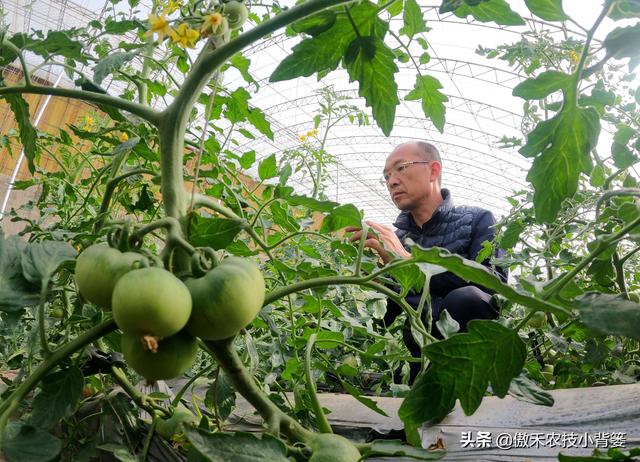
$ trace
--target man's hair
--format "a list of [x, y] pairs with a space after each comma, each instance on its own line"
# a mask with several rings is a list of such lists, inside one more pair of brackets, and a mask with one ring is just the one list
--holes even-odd
[[[415, 144], [417, 148], [416, 152], [423, 160], [430, 161], [438, 161], [442, 166], [442, 162], [440, 154], [437, 148], [432, 144], [422, 141], [416, 141]], [[441, 186], [442, 169], [441, 173], [438, 179], [438, 185]]]

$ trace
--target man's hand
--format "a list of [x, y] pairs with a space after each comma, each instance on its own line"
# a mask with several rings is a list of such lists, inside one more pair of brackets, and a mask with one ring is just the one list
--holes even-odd
[[[392, 260], [395, 256], [406, 259], [411, 258], [411, 254], [407, 251], [391, 228], [372, 221], [364, 221], [373, 230], [377, 232], [377, 236], [370, 232], [367, 234], [364, 246], [373, 250], [378, 254], [385, 264]], [[348, 227], [345, 231], [355, 233], [349, 238], [350, 242], [359, 242], [362, 236], [362, 229], [355, 227]]]

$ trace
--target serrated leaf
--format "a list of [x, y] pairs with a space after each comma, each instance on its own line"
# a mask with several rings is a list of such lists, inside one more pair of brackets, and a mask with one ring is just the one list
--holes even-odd
[[81, 397], [84, 383], [82, 372], [76, 366], [71, 368], [59, 371], [49, 375], [42, 380], [42, 389], [38, 395], [33, 399], [33, 410], [30, 419], [31, 424], [40, 428], [47, 430], [51, 428], [60, 420], [70, 415], [74, 412]]
[[216, 411], [216, 417], [224, 421], [230, 416], [236, 403], [236, 393], [229, 377], [223, 369], [219, 369], [215, 379], [206, 392], [205, 403], [209, 408], [215, 407]]
[[462, 6], [466, 5], [471, 6], [475, 6], [482, 2], [486, 2], [490, 0], [443, 0], [439, 10], [440, 14], [444, 13], [451, 12]]
[[599, 333], [609, 335], [623, 336], [640, 340], [640, 304], [610, 294], [596, 293], [589, 293], [575, 300], [576, 308], [578, 309], [581, 321], [590, 328]]
[[266, 136], [271, 140], [275, 139], [274, 138], [274, 134], [271, 128], [271, 125], [269, 121], [267, 121], [266, 117], [263, 111], [255, 107], [250, 109], [248, 113], [247, 120], [261, 133]]
[[[310, 76], [318, 72], [329, 72], [337, 68], [349, 45], [357, 36], [349, 18], [344, 15], [339, 15], [332, 27], [315, 37], [306, 39], [293, 47], [292, 53], [280, 63], [270, 77], [271, 82], [282, 81], [304, 76]], [[351, 7], [350, 13], [359, 32], [364, 35], [374, 35], [382, 39], [388, 28], [388, 24], [377, 17], [378, 7], [370, 2], [366, 1]]]
[[403, 422], [416, 425], [426, 422], [431, 423], [439, 422], [453, 409], [457, 398], [466, 415], [471, 415], [479, 406], [490, 383], [494, 393], [501, 398], [507, 394], [512, 379], [522, 371], [526, 357], [526, 347], [516, 332], [494, 321], [480, 320], [473, 320], [468, 323], [468, 332], [455, 335], [446, 340], [429, 345], [424, 348], [424, 354], [432, 361], [432, 365], [416, 382], [399, 409], [399, 415]]
[[439, 318], [435, 323], [438, 330], [442, 335], [444, 339], [446, 339], [459, 332], [460, 328], [459, 324], [449, 313], [445, 308], [440, 314]]
[[247, 58], [241, 53], [237, 53], [231, 57], [229, 61], [230, 65], [238, 70], [245, 81], [246, 82], [255, 85], [258, 90], [260, 87], [259, 83], [252, 76], [249, 71], [251, 61]]
[[413, 38], [415, 34], [428, 31], [421, 8], [416, 0], [405, 0], [403, 19], [404, 23], [402, 30], [408, 37]]
[[[542, 154], [535, 158], [526, 179], [531, 182], [534, 187], [534, 208], [537, 221], [549, 223], [554, 220], [561, 207], [562, 201], [573, 196], [577, 189], [580, 172], [589, 173], [592, 167], [590, 153], [591, 149], [595, 147], [600, 130], [600, 120], [596, 111], [592, 108], [581, 108], [571, 105], [566, 107], [554, 117], [555, 121], [551, 126], [552, 130], [546, 132], [546, 142], [539, 145], [543, 150]], [[523, 149], [529, 147], [530, 139], [527, 144]]]
[[288, 462], [286, 445], [277, 438], [264, 433], [261, 438], [249, 433], [210, 433], [197, 429], [185, 428], [185, 433], [194, 450], [208, 462]]
[[449, 101], [448, 97], [440, 92], [442, 86], [439, 80], [429, 75], [418, 75], [413, 90], [406, 95], [405, 100], [411, 101], [416, 100], [421, 101], [423, 111], [426, 117], [430, 118], [434, 125], [440, 133], [443, 133], [445, 121], [445, 115], [446, 109], [443, 103]]
[[453, 254], [446, 249], [435, 247], [424, 249], [414, 244], [411, 248], [413, 257], [419, 262], [431, 263], [442, 267], [463, 279], [480, 285], [501, 295], [516, 303], [538, 310], [559, 314], [565, 314], [558, 307], [548, 302], [530, 296], [515, 289], [510, 285], [503, 282], [497, 275], [493, 273], [485, 266], [472, 260], [465, 259], [459, 255]]
[[22, 143], [25, 157], [27, 161], [30, 173], [35, 173], [35, 161], [37, 154], [37, 132], [30, 119], [29, 108], [28, 104], [20, 94], [14, 95], [4, 95], [3, 97], [9, 105], [13, 113], [18, 124], [20, 142]]
[[607, 49], [607, 54], [615, 58], [619, 59], [627, 57], [635, 57], [640, 56], [640, 22], [632, 26], [616, 28], [607, 35], [603, 42], [603, 46]]
[[572, 82], [572, 77], [562, 72], [550, 70], [552, 71], [546, 71], [534, 78], [528, 79], [514, 87], [512, 92], [513, 96], [517, 96], [527, 100], [538, 99], [542, 99], [556, 91], [568, 89]]
[[322, 212], [329, 212], [338, 206], [339, 204], [335, 202], [330, 201], [326, 201], [320, 200], [305, 196], [297, 195], [287, 195], [282, 198], [291, 205], [296, 206], [301, 206], [306, 208], [310, 210]]
[[567, 15], [564, 13], [562, 5], [562, 0], [525, 0], [527, 8], [535, 15], [547, 21], [562, 21], [568, 19]]
[[521, 401], [543, 406], [553, 406], [554, 402], [553, 396], [539, 387], [537, 383], [532, 380], [524, 372], [512, 380], [509, 390], [509, 394], [515, 398]]
[[256, 152], [252, 150], [253, 151], [248, 151], [242, 154], [242, 155], [239, 160], [240, 166], [245, 169], [247, 169], [251, 167], [255, 162], [256, 158]]
[[459, 7], [452, 12], [459, 18], [465, 18], [469, 15], [473, 16], [477, 21], [484, 22], [494, 22], [500, 25], [524, 25], [525, 23], [521, 16], [510, 8], [509, 4], [504, 0], [490, 0], [485, 2], [481, 2], [474, 6], [470, 6], [466, 4]]
[[320, 231], [322, 233], [327, 233], [339, 230], [349, 226], [360, 226], [362, 218], [360, 211], [352, 204], [346, 204], [334, 208], [324, 219]]
[[47, 462], [55, 458], [62, 448], [62, 442], [56, 437], [45, 431], [19, 421], [14, 421], [8, 423], [4, 430], [2, 442], [2, 451], [8, 462]]
[[21, 256], [26, 244], [16, 236], [13, 236], [8, 239], [4, 239], [4, 233], [0, 229], [0, 310], [5, 311], [14, 312], [18, 311], [27, 306], [36, 304], [39, 298], [39, 287], [30, 284], [24, 277], [21, 264]]
[[331, 10], [325, 10], [303, 19], [302, 19], [292, 24], [291, 27], [296, 33], [304, 33], [312, 36], [316, 36], [330, 29], [336, 23], [337, 17], [336, 13]]
[[235, 220], [215, 217], [213, 218], [207, 218], [194, 215], [192, 219], [191, 228], [190, 241], [194, 246], [211, 247], [217, 250], [227, 248], [233, 241], [242, 229], [241, 223]]
[[365, 98], [366, 105], [372, 108], [372, 112], [374, 119], [385, 135], [389, 136], [393, 126], [396, 108], [399, 103], [397, 92], [398, 88], [395, 79], [398, 68], [395, 63], [395, 55], [386, 45], [383, 40], [373, 36], [364, 36], [355, 39], [350, 43], [344, 58], [344, 64], [350, 78], [350, 82], [359, 81], [359, 95]]
[[145, 26], [138, 21], [134, 20], [125, 20], [117, 21], [107, 16], [105, 23], [105, 32], [118, 35], [123, 34], [132, 30], [139, 29], [144, 30]]
[[275, 154], [271, 154], [271, 155], [267, 157], [260, 161], [258, 168], [259, 178], [262, 180], [264, 180], [278, 176], [277, 163]]
[[21, 263], [23, 274], [26, 280], [33, 284], [40, 286], [42, 280], [47, 279], [54, 273], [62, 263], [75, 259], [77, 252], [69, 243], [57, 241], [43, 241], [28, 244], [22, 254]]
[[115, 52], [109, 54], [94, 67], [94, 75], [93, 79], [96, 84], [100, 85], [107, 76], [120, 69], [124, 65], [132, 60], [136, 57], [137, 53], [129, 52]]

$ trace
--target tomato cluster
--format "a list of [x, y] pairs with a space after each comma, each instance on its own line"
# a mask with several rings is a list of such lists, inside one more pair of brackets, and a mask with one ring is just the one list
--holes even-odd
[[121, 252], [103, 243], [91, 246], [81, 253], [76, 262], [75, 275], [79, 293], [88, 301], [112, 311], [114, 320], [123, 333], [122, 350], [126, 363], [149, 381], [172, 378], [182, 374], [194, 363], [197, 352], [196, 336], [206, 340], [220, 340], [232, 337], [252, 322], [262, 307], [265, 293], [264, 279], [258, 267], [248, 260], [231, 256], [199, 278], [186, 278], [185, 283], [164, 268], [149, 266], [144, 256], [134, 252]]

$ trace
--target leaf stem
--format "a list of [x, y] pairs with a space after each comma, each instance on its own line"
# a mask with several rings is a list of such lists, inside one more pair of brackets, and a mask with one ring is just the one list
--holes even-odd
[[311, 354], [317, 337], [317, 333], [312, 333], [309, 337], [306, 345], [305, 360], [305, 364], [306, 386], [313, 411], [315, 415], [318, 428], [322, 433], [333, 433], [333, 431], [318, 399], [317, 392], [311, 371]]

